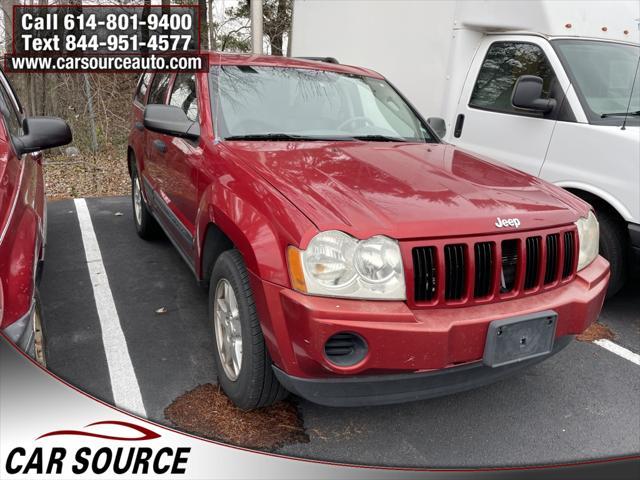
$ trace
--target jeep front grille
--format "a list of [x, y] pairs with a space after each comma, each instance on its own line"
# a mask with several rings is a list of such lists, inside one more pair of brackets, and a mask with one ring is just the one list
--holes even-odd
[[442, 240], [431, 242], [412, 242], [404, 247], [410, 249], [413, 262], [413, 300], [418, 305], [482, 303], [493, 299], [508, 298], [535, 293], [568, 282], [576, 272], [578, 244], [574, 226], [561, 229], [553, 229], [540, 232], [521, 234], [517, 232], [500, 236], [493, 241], [487, 241], [480, 237], [449, 242]]

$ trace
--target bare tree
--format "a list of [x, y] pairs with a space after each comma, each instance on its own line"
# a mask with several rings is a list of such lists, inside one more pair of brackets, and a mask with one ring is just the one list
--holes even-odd
[[11, 52], [12, 41], [13, 33], [13, 7], [17, 2], [14, 0], [0, 0], [0, 8], [2, 9], [3, 15], [4, 39], [5, 53]]

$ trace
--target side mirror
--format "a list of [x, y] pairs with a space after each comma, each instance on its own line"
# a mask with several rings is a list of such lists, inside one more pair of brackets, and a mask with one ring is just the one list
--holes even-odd
[[512, 105], [517, 108], [547, 113], [555, 108], [556, 102], [554, 99], [542, 99], [543, 81], [540, 77], [531, 75], [524, 75], [519, 77], [514, 87], [511, 100]]
[[427, 119], [427, 123], [440, 138], [444, 137], [446, 133], [446, 124], [444, 119], [437, 117], [430, 117]]
[[23, 122], [24, 135], [14, 138], [14, 142], [16, 149], [20, 155], [34, 152], [50, 148], [62, 146], [71, 143], [72, 139], [72, 133], [67, 123], [62, 119], [55, 117], [26, 117]]
[[146, 128], [152, 131], [168, 135], [192, 139], [197, 139], [200, 135], [200, 127], [198, 123], [190, 120], [182, 109], [176, 106], [153, 104], [145, 106], [143, 123]]

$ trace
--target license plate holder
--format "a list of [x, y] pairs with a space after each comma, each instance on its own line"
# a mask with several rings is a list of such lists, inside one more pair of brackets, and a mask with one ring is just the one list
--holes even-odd
[[491, 367], [499, 367], [550, 354], [553, 348], [557, 321], [557, 313], [549, 310], [490, 322], [488, 329], [483, 359], [483, 363]]

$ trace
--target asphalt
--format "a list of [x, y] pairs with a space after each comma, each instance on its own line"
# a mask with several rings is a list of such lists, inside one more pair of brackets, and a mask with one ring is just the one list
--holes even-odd
[[[311, 442], [284, 446], [279, 452], [301, 457], [360, 464], [424, 467], [485, 466], [555, 463], [640, 453], [640, 367], [594, 344], [576, 341], [557, 355], [517, 376], [476, 390], [432, 400], [381, 407], [332, 409], [298, 399], [298, 407]], [[207, 322], [207, 293], [196, 284], [193, 274], [167, 239], [145, 242], [135, 234], [129, 198], [122, 197], [86, 199], [116, 306], [148, 418], [166, 424], [163, 411], [174, 399], [200, 384], [216, 382], [212, 334]], [[64, 379], [99, 398], [113, 403], [108, 367], [75, 208], [73, 201], [49, 202], [48, 237], [45, 269], [40, 289], [45, 317], [49, 368]], [[606, 303], [600, 320], [616, 334], [614, 342], [640, 354], [640, 279], [634, 279], [621, 294]]]

